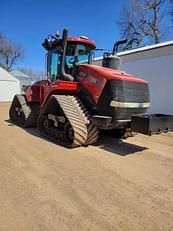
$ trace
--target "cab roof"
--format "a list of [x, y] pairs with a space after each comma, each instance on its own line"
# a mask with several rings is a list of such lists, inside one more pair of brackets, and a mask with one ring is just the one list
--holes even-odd
[[[96, 43], [94, 41], [90, 40], [89, 39], [82, 36], [80, 37], [68, 37], [67, 40], [68, 42], [72, 42], [81, 43], [89, 45], [92, 49], [95, 49], [96, 47]], [[49, 50], [58, 46], [59, 44], [60, 46], [62, 41], [61, 39], [57, 39], [53, 40], [50, 42], [49, 43], [47, 39], [45, 39], [45, 40], [42, 44], [42, 45], [45, 49]]]
[[71, 41], [83, 43], [87, 44], [93, 47], [93, 49], [96, 48], [96, 43], [94, 41], [87, 39], [89, 38], [85, 38], [82, 36], [80, 37], [68, 37], [67, 41]]

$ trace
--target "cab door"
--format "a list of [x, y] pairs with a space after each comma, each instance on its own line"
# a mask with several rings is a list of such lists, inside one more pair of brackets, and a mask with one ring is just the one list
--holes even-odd
[[60, 55], [58, 51], [59, 50], [52, 50], [48, 52], [47, 70], [47, 75], [49, 82], [53, 82], [59, 79], [60, 79]]

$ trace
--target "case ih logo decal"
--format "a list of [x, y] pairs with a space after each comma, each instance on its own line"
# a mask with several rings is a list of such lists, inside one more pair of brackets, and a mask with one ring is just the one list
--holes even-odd
[[100, 86], [101, 82], [101, 81], [90, 75], [91, 76], [88, 76], [86, 80], [91, 83], [96, 84], [94, 85]]
[[80, 77], [86, 77], [87, 75], [87, 73], [83, 71], [80, 71], [79, 74]]

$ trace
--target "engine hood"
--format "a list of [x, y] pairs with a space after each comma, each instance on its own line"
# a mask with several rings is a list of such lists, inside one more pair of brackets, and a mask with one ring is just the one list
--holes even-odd
[[118, 80], [134, 82], [139, 82], [148, 84], [148, 82], [137, 77], [126, 73], [126, 72], [120, 70], [116, 70], [99, 66], [91, 64], [80, 64], [79, 67], [79, 75], [84, 77], [88, 75], [89, 74], [95, 76], [100, 76], [100, 78], [103, 78], [107, 80]]

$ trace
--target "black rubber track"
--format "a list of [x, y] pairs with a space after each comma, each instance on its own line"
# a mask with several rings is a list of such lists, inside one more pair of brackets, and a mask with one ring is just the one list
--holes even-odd
[[[37, 125], [37, 120], [39, 109], [39, 105], [37, 104], [32, 104], [27, 102], [26, 97], [25, 95], [20, 95], [18, 94], [14, 96], [9, 112], [9, 116], [10, 120], [19, 125], [26, 128], [32, 127], [36, 127]], [[22, 113], [21, 113], [22, 115], [21, 116], [17, 116], [15, 112], [15, 109], [16, 107], [21, 109]]]

